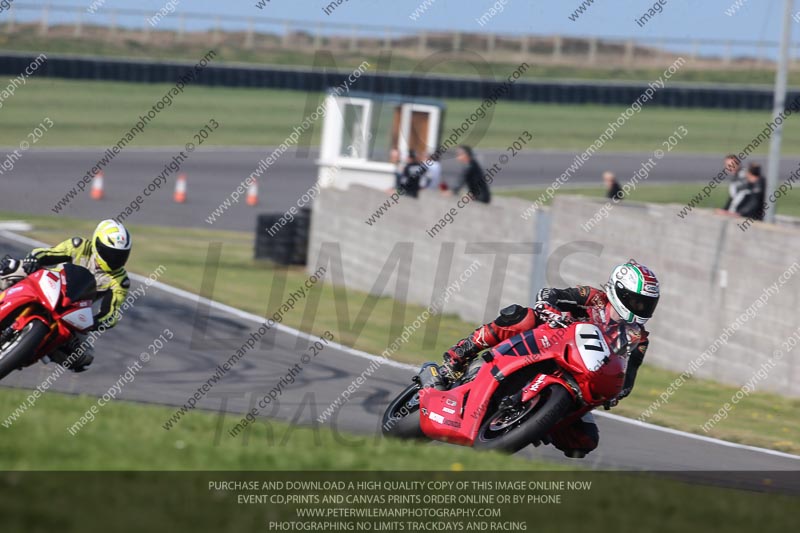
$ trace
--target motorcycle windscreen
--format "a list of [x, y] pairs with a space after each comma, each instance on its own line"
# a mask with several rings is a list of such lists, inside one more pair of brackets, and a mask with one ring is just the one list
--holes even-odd
[[87, 269], [83, 267], [69, 263], [65, 263], [61, 273], [66, 285], [64, 296], [72, 302], [84, 300], [94, 300], [97, 290], [96, 280], [93, 274]]

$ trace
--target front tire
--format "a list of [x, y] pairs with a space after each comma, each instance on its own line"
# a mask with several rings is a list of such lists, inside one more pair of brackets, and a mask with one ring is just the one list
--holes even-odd
[[509, 453], [515, 453], [531, 443], [542, 440], [554, 425], [566, 415], [572, 407], [572, 397], [564, 387], [552, 384], [526, 404], [497, 411], [486, 417], [481, 426], [473, 446], [478, 449], [503, 451]]
[[35, 351], [49, 332], [48, 326], [38, 320], [32, 320], [27, 324], [13, 337], [0, 346], [0, 379], [2, 379], [15, 370], [24, 366], [36, 355]]
[[420, 427], [419, 398], [419, 386], [415, 383], [402, 391], [388, 406], [383, 416], [381, 429], [384, 436], [405, 439], [423, 439], [425, 436]]

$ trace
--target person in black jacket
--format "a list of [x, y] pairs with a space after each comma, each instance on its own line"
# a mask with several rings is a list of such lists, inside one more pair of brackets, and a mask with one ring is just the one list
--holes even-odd
[[427, 170], [427, 169], [419, 160], [414, 150], [410, 150], [407, 157], [406, 164], [402, 171], [396, 174], [396, 189], [400, 194], [416, 198], [421, 187], [421, 181]]
[[475, 158], [474, 154], [470, 146], [462, 145], [458, 147], [457, 156], [458, 161], [465, 165], [459, 181], [453, 189], [453, 194], [457, 194], [465, 185], [475, 200], [486, 203], [490, 203], [490, 191], [482, 169]]
[[731, 200], [728, 209], [729, 214], [736, 215], [753, 220], [763, 220], [765, 214], [764, 209], [766, 185], [765, 179], [761, 174], [761, 166], [755, 163], [751, 163], [748, 168], [745, 182], [739, 186]]
[[615, 199], [613, 198], [621, 199], [624, 194], [622, 189], [618, 182], [617, 182], [615, 174], [609, 171], [603, 172], [603, 179], [606, 189], [606, 197], [609, 199]]

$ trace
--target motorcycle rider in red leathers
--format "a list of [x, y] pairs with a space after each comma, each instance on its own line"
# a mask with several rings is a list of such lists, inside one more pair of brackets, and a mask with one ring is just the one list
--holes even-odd
[[[579, 286], [565, 289], [545, 288], [540, 290], [533, 308], [525, 307], [515, 304], [502, 309], [499, 316], [492, 322], [479, 327], [469, 336], [461, 340], [444, 354], [443, 374], [461, 372], [480, 352], [493, 347], [515, 335], [548, 323], [553, 327], [565, 327], [574, 320], [604, 323], [623, 321], [629, 323], [625, 329], [634, 348], [630, 354], [623, 389], [618, 398], [609, 403], [613, 406], [631, 393], [636, 376], [649, 344], [648, 333], [643, 326], [652, 315], [660, 295], [659, 281], [651, 270], [631, 259], [628, 263], [616, 266], [603, 290], [588, 286]], [[570, 457], [580, 458], [596, 448], [599, 442], [599, 431], [590, 412], [572, 425], [551, 435], [553, 445]]]

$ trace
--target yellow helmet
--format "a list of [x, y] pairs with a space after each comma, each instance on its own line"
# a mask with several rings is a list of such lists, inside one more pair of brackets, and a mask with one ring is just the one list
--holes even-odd
[[107, 219], [99, 223], [93, 234], [92, 241], [96, 256], [96, 261], [101, 268], [106, 271], [111, 272], [124, 266], [130, 254], [131, 248], [131, 242], [130, 235], [126, 228], [121, 224], [111, 219]]

